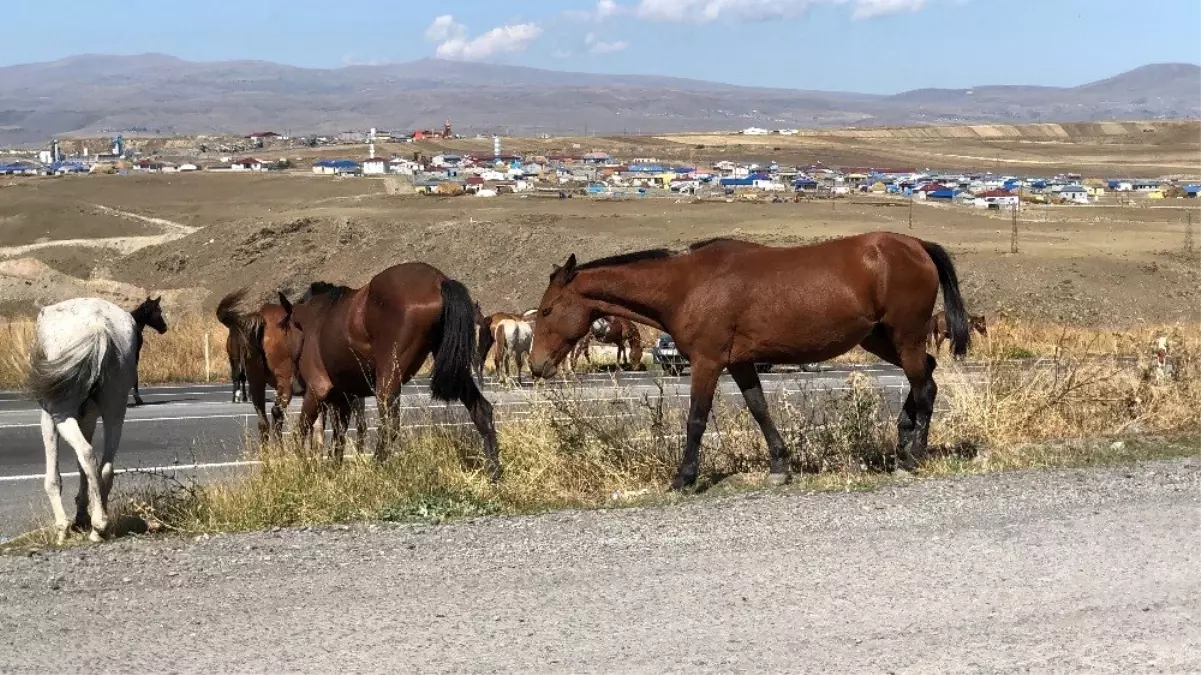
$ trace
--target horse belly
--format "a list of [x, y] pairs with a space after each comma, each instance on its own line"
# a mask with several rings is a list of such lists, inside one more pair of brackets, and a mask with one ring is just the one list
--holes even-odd
[[799, 294], [791, 298], [778, 295], [765, 295], [760, 297], [776, 297], [777, 301], [752, 305], [742, 312], [738, 320], [731, 352], [731, 362], [806, 363], [828, 360], [846, 352], [858, 345], [870, 334], [877, 322], [874, 309], [854, 294], [834, 292], [823, 296], [819, 294]]

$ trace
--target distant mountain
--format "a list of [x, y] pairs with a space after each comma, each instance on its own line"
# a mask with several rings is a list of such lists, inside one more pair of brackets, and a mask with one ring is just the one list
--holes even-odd
[[1081, 121], [1120, 119], [1188, 119], [1201, 117], [1201, 66], [1190, 64], [1154, 64], [1078, 87], [984, 86], [961, 90], [921, 89], [888, 96], [750, 87], [670, 77], [573, 73], [514, 66], [429, 59], [399, 64], [310, 69], [259, 61], [190, 62], [160, 53], [131, 56], [83, 55], [55, 61], [0, 68], [0, 146], [39, 143], [56, 134], [161, 133], [245, 133], [259, 129], [290, 130], [294, 133], [328, 133], [346, 129], [435, 127], [448, 117], [460, 132], [555, 133], [715, 130], [752, 126], [809, 128], [830, 126], [939, 123]]

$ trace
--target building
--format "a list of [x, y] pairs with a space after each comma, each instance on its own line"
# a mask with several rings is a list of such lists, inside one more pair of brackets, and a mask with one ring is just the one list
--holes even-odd
[[234, 159], [230, 164], [230, 170], [235, 171], [252, 171], [259, 172], [268, 170], [268, 166], [264, 161], [253, 157], [242, 158]]
[[1090, 197], [1088, 189], [1080, 185], [1070, 185], [1062, 187], [1057, 193], [1060, 200], [1067, 203], [1087, 204], [1090, 203]]
[[1019, 205], [1019, 196], [1007, 190], [1001, 189], [993, 189], [980, 192], [974, 195], [973, 205], [979, 208], [1010, 208]]
[[314, 163], [312, 167], [313, 173], [318, 174], [332, 175], [353, 174], [358, 173], [360, 168], [358, 163], [348, 159], [334, 159], [330, 160], [322, 160]]
[[361, 167], [363, 175], [381, 175], [389, 172], [389, 159], [374, 157], [363, 161]]
[[740, 132], [741, 134], [746, 135], [766, 135], [770, 134], [770, 131], [764, 128], [752, 127], [748, 127]]

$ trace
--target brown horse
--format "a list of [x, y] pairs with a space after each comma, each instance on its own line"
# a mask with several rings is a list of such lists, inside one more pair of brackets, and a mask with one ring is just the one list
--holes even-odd
[[399, 388], [414, 376], [432, 352], [434, 359], [430, 390], [435, 401], [459, 400], [466, 406], [484, 442], [488, 471], [494, 482], [499, 479], [500, 469], [491, 404], [483, 397], [472, 377], [478, 313], [466, 287], [426, 263], [410, 262], [388, 267], [358, 289], [318, 282], [311, 285], [308, 294], [294, 305], [280, 292], [280, 303], [287, 315], [283, 323], [294, 362], [306, 387], [299, 425], [303, 438], [322, 404], [329, 405], [335, 434], [334, 457], [339, 458], [351, 400], [375, 395], [380, 421], [375, 458], [384, 459], [399, 419]]
[[[304, 394], [304, 385], [297, 376], [282, 323], [287, 317], [282, 305], [267, 302], [254, 312], [243, 312], [239, 308], [248, 289], [243, 288], [223, 296], [216, 309], [217, 319], [229, 329], [226, 344], [234, 390], [233, 401], [237, 402], [238, 393], [251, 400], [258, 416], [261, 441], [266, 442], [269, 433], [277, 439], [281, 436], [284, 417], [292, 396]], [[365, 442], [367, 430], [365, 408], [361, 399], [357, 403], [357, 426], [360, 442]], [[275, 389], [275, 398], [271, 412], [271, 422], [267, 420], [265, 391], [268, 386]]]
[[636, 325], [627, 319], [617, 316], [604, 316], [591, 323], [590, 329], [576, 345], [571, 354], [571, 369], [576, 370], [578, 359], [582, 356], [591, 365], [590, 348], [593, 342], [616, 345], [617, 349], [617, 361], [619, 366], [623, 365], [636, 370], [642, 363], [643, 350], [641, 334]]
[[699, 470], [699, 451], [719, 376], [727, 368], [740, 389], [768, 444], [771, 460], [771, 485], [789, 481], [788, 452], [770, 417], [755, 363], [809, 363], [827, 360], [859, 346], [904, 370], [911, 387], [898, 421], [898, 464], [911, 471], [926, 451], [929, 427], [937, 390], [932, 375], [937, 362], [926, 351], [926, 329], [941, 285], [955, 354], [965, 354], [970, 338], [955, 268], [947, 252], [936, 244], [894, 233], [868, 233], [806, 246], [770, 247], [723, 239], [701, 242], [682, 254], [659, 249], [614, 256], [578, 265], [573, 253], [562, 267], [555, 266], [540, 305], [531, 364], [535, 374], [548, 378], [597, 316], [613, 314], [669, 332], [691, 363], [691, 400], [684, 455], [671, 487], [677, 489], [694, 484]]
[[[947, 323], [945, 312], [940, 310], [931, 317], [929, 325], [929, 336], [934, 342], [934, 354], [940, 354], [943, 342], [951, 336]], [[985, 315], [969, 315], [968, 320], [972, 329], [983, 336], [987, 336], [987, 321]]]

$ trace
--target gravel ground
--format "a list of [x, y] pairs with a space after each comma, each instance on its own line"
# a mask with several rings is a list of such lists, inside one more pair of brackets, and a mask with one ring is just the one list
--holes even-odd
[[929, 480], [867, 493], [763, 493], [689, 501], [679, 506], [485, 519], [442, 526], [367, 525], [206, 537], [142, 539], [0, 560], [0, 671], [307, 672], [785, 672], [1201, 672], [1201, 457], [1116, 468], [1022, 472], [948, 480]]

